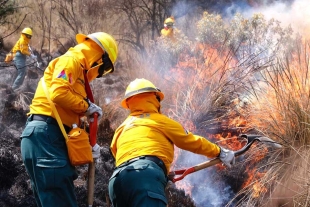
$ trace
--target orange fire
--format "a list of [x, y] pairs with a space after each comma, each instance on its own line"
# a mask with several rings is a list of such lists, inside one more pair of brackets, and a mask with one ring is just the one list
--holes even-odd
[[[243, 182], [242, 188], [252, 188], [252, 197], [258, 197], [262, 193], [267, 192], [267, 188], [259, 181], [265, 174], [265, 172], [259, 172], [254, 168], [255, 164], [263, 159], [268, 151], [268, 149], [263, 145], [259, 147], [254, 145], [250, 148], [260, 149], [258, 150], [251, 150], [251, 160], [245, 160], [249, 162], [246, 168], [245, 174], [249, 177]], [[207, 137], [212, 140], [217, 140], [216, 143], [226, 148], [236, 151], [240, 149], [246, 145], [246, 140], [239, 139], [237, 135], [232, 135], [229, 131], [224, 137], [223, 134], [209, 134]], [[176, 182], [176, 186], [180, 189], [184, 189], [185, 193], [191, 196], [194, 186], [187, 181]], [[242, 126], [246, 127], [247, 121], [241, 117], [237, 117], [231, 120], [227, 125], [233, 128], [238, 126]], [[175, 153], [175, 162], [183, 151], [177, 148], [176, 148]], [[217, 170], [223, 170], [227, 168], [220, 164], [216, 165]], [[183, 166], [176, 166], [174, 161], [171, 169], [179, 169]], [[190, 126], [194, 127], [194, 125], [189, 121], [186, 123]]]
[[255, 183], [253, 185], [253, 192], [254, 190], [253, 196], [254, 198], [258, 198], [262, 193], [266, 193], [267, 192], [267, 188], [262, 185], [261, 182], [255, 181]]
[[[223, 81], [230, 78], [230, 71], [236, 66], [237, 60], [226, 51], [220, 51], [208, 45], [200, 43], [193, 43], [193, 47], [190, 55], [187, 51], [179, 55], [175, 65], [167, 71], [165, 71], [165, 83], [170, 85], [166, 86], [174, 91], [166, 97], [174, 108], [168, 108], [168, 115], [182, 123], [185, 128], [193, 133], [197, 132], [197, 127], [194, 122], [196, 116], [204, 111], [199, 111], [204, 100], [208, 100], [214, 94], [221, 90], [227, 82]], [[224, 119], [218, 121], [220, 130], [226, 131], [224, 133], [214, 134], [200, 133], [202, 135], [224, 147], [235, 151], [240, 150], [247, 142], [238, 138], [238, 134], [244, 133], [249, 129], [251, 125], [246, 118], [233, 111], [228, 111]], [[249, 177], [244, 181], [243, 188], [251, 186], [257, 197], [261, 192], [266, 192], [266, 188], [258, 181], [265, 174], [254, 169], [247, 167], [246, 173]], [[186, 194], [191, 195], [194, 186], [185, 180], [176, 183], [177, 187], [184, 190]], [[183, 151], [175, 147], [175, 158], [170, 169], [177, 170], [185, 167], [175, 164]], [[267, 149], [255, 154], [255, 159], [251, 162], [257, 162], [264, 158]], [[238, 99], [232, 99], [230, 104], [237, 106], [239, 104]], [[221, 165], [217, 165], [217, 170], [221, 170], [227, 167]], [[215, 101], [221, 101], [220, 97]], [[233, 128], [234, 133], [231, 132]]]
[[211, 139], [214, 139], [219, 140], [215, 142], [219, 144], [219, 145], [234, 151], [239, 150], [246, 144], [245, 140], [240, 140], [239, 141], [238, 136], [232, 136], [230, 132], [229, 131], [225, 137], [224, 138], [222, 134], [209, 135], [210, 140]]
[[251, 169], [253, 170], [247, 169], [246, 172], [249, 177], [245, 182], [242, 187], [243, 188], [251, 188], [252, 190], [252, 196], [255, 198], [259, 197], [261, 194], [267, 192], [267, 188], [263, 186], [263, 185], [260, 181], [260, 179], [266, 174], [264, 173], [257, 172], [257, 169]]

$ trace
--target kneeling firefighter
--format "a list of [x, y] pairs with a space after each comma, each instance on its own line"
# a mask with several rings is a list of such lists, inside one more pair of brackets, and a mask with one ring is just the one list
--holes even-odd
[[[38, 84], [30, 109], [26, 125], [21, 136], [21, 155], [27, 171], [30, 177], [33, 190], [37, 206], [41, 207], [78, 207], [77, 200], [74, 191], [74, 185], [73, 181], [78, 177], [74, 166], [72, 166], [68, 157], [66, 142], [41, 83], [43, 78], [51, 100], [54, 103], [67, 134], [74, 124], [79, 125], [81, 116], [86, 116], [90, 117], [93, 113], [99, 113], [98, 121], [102, 115], [102, 109], [90, 101], [86, 88], [89, 82], [106, 74], [114, 71], [114, 64], [117, 58], [118, 50], [116, 42], [112, 36], [103, 32], [98, 32], [87, 35], [81, 34], [76, 34], [77, 45], [71, 48], [63, 55], [51, 61], [46, 69], [42, 78]], [[100, 146], [95, 143], [92, 147], [93, 158], [98, 158], [100, 155]]]
[[165, 188], [168, 181], [167, 174], [174, 157], [174, 145], [182, 149], [206, 156], [212, 158], [219, 157], [224, 164], [230, 167], [234, 162], [234, 153], [215, 144], [209, 141], [205, 138], [191, 133], [184, 129], [182, 125], [160, 113], [161, 102], [164, 98], [164, 94], [148, 80], [144, 79], [136, 79], [129, 84], [125, 93], [125, 97], [121, 103], [122, 107], [130, 110], [130, 114], [124, 122], [117, 128], [110, 147], [113, 155], [116, 161], [116, 167], [109, 181], [109, 195], [114, 207], [129, 207], [152, 206], [166, 207], [167, 203], [167, 199], [165, 195]]

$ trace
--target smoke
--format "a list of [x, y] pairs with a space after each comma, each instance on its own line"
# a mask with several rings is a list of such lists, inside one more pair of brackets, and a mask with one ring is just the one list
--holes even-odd
[[[221, 175], [220, 171], [218, 171], [216, 166], [212, 166], [210, 167], [193, 173], [188, 175], [180, 181], [176, 182], [176, 186], [181, 189], [191, 196], [195, 203], [196, 207], [213, 207], [224, 206], [232, 199], [235, 194], [230, 186], [225, 181]], [[183, 151], [178, 159], [178, 163], [183, 165], [182, 169], [191, 167], [206, 161], [208, 160], [205, 156], [199, 155], [187, 151]]]
[[[231, 19], [237, 12], [242, 14], [243, 17], [247, 18], [251, 18], [253, 14], [260, 13], [264, 15], [267, 20], [272, 18], [279, 21], [282, 27], [286, 27], [291, 26], [294, 33], [299, 33], [304, 36], [310, 35], [309, 29], [310, 27], [310, 7], [309, 0], [296, 0], [294, 1], [234, 1], [234, 2], [221, 7], [217, 4], [211, 5], [211, 3], [206, 3], [212, 11], [204, 9], [210, 13], [214, 12], [219, 13], [226, 19]], [[176, 186], [185, 190], [185, 192], [190, 193], [197, 206], [210, 207], [224, 206], [235, 196], [235, 192], [233, 191], [232, 187], [223, 180], [214, 166], [207, 169], [202, 170], [186, 176], [183, 180], [176, 183]], [[181, 166], [190, 167], [205, 161], [207, 160], [204, 156], [185, 151], [182, 151], [181, 155], [177, 159], [176, 166]], [[194, 7], [193, 4], [186, 4], [183, 2], [178, 4], [172, 9], [172, 13], [175, 17], [182, 16], [185, 12]], [[177, 19], [177, 25], [181, 26], [183, 19]], [[202, 15], [197, 13], [197, 17]]]
[[280, 22], [281, 26], [286, 27], [291, 26], [294, 32], [297, 32], [304, 36], [310, 35], [309, 31], [310, 25], [310, 5], [308, 0], [296, 0], [291, 2], [279, 1], [275, 1], [269, 4], [265, 3], [259, 5], [255, 7], [249, 7], [249, 5], [244, 6], [244, 4], [234, 4], [226, 9], [224, 14], [227, 18], [231, 18], [235, 13], [231, 12], [234, 11], [239, 12], [246, 18], [250, 18], [256, 13], [260, 13], [264, 15], [266, 19], [275, 19]]
[[[264, 15], [267, 20], [273, 18], [279, 21], [283, 27], [291, 26], [294, 31], [299, 33], [305, 36], [310, 35], [308, 29], [310, 26], [310, 5], [308, 0], [256, 0], [258, 1], [253, 0], [221, 1], [215, 0], [217, 1], [181, 1], [175, 4], [171, 10], [171, 15], [177, 19], [177, 25], [182, 26], [183, 17], [186, 15], [193, 16], [193, 13], [201, 17], [201, 13], [196, 9], [199, 8], [210, 13], [214, 13], [219, 14], [224, 18], [230, 20], [236, 13], [240, 13], [246, 18], [250, 18], [256, 13], [260, 13]], [[186, 27], [187, 25], [183, 25]]]

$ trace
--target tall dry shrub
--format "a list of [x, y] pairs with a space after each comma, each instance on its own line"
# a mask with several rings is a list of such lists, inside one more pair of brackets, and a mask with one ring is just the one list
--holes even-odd
[[[164, 110], [169, 116], [179, 121], [190, 131], [202, 133], [197, 129], [204, 129], [202, 136], [206, 136], [206, 131], [212, 133], [221, 133], [225, 127], [238, 128], [228, 124], [233, 118], [243, 117], [248, 124], [238, 132], [251, 132], [261, 133], [276, 139], [278, 137], [272, 136], [271, 129], [276, 126], [266, 122], [262, 114], [271, 115], [274, 109], [266, 111], [251, 107], [265, 97], [259, 92], [267, 92], [266, 88], [259, 90], [267, 81], [266, 75], [270, 75], [275, 70], [284, 64], [279, 59], [294, 50], [292, 32], [290, 28], [282, 28], [276, 20], [267, 21], [263, 15], [257, 13], [251, 18], [247, 19], [238, 14], [229, 22], [224, 21], [220, 16], [205, 13], [197, 23], [197, 38], [188, 40], [189, 44], [184, 44], [188, 39], [182, 38], [186, 41], [173, 41], [168, 38], [162, 37], [154, 44], [155, 48], [148, 63], [152, 73], [156, 73], [162, 80], [160, 87], [165, 92]], [[268, 175], [277, 175], [268, 170], [272, 168], [271, 163], [275, 162], [274, 157], [280, 157], [279, 150], [272, 154], [273, 149], [257, 146], [247, 158], [247, 165], [237, 165], [245, 171], [257, 169], [256, 176], [245, 185], [241, 182], [237, 188], [241, 190], [232, 202], [240, 201], [237, 205], [241, 206], [245, 203], [253, 205], [262, 201], [263, 196], [272, 186], [267, 180]], [[260, 128], [255, 124], [257, 120], [265, 123], [266, 129]], [[263, 160], [263, 151], [270, 152], [267, 157]], [[288, 74], [282, 73], [283, 83]], [[264, 103], [260, 107], [268, 108], [268, 104]], [[280, 93], [287, 95], [293, 90]], [[252, 169], [244, 168], [250, 164]], [[178, 158], [183, 158], [178, 153]], [[273, 84], [280, 82], [276, 80]], [[195, 188], [195, 183], [191, 187]], [[274, 106], [277, 110], [281, 109]], [[281, 100], [279, 96], [278, 102]]]
[[263, 79], [261, 83], [254, 86], [253, 95], [250, 109], [248, 112], [251, 126], [266, 135], [278, 141], [283, 145], [283, 149], [279, 152], [274, 152], [268, 162], [268, 169], [262, 180], [269, 190], [269, 194], [262, 195], [258, 198], [252, 198], [252, 201], [258, 205], [266, 204], [266, 206], [278, 206], [282, 205], [291, 206], [308, 206], [310, 201], [308, 194], [310, 189], [308, 184], [309, 180], [309, 156], [310, 130], [309, 126], [310, 120], [310, 112], [309, 103], [310, 99], [309, 64], [309, 45], [297, 38], [292, 49], [290, 54], [284, 54], [279, 53], [274, 65], [260, 74]]

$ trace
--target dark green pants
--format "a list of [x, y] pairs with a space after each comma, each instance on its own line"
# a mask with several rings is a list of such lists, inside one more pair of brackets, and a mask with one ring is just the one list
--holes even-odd
[[116, 169], [110, 179], [109, 184], [109, 195], [114, 207], [167, 207], [167, 200], [165, 194], [165, 188], [167, 184], [167, 179], [162, 169], [155, 163], [151, 161], [147, 160], [141, 159], [127, 165], [123, 167]]
[[43, 121], [32, 121], [28, 119], [26, 126], [21, 136], [22, 139], [21, 144], [21, 151], [23, 162], [30, 177], [33, 191], [36, 201], [38, 207], [78, 207], [75, 194], [73, 181], [78, 177], [75, 168], [70, 163], [68, 159], [67, 150], [64, 138], [58, 126], [54, 124], [47, 123]]
[[22, 85], [26, 75], [26, 55], [25, 55], [18, 51], [15, 56], [13, 60], [17, 70], [17, 74], [12, 86], [13, 91], [14, 90], [18, 88]]

